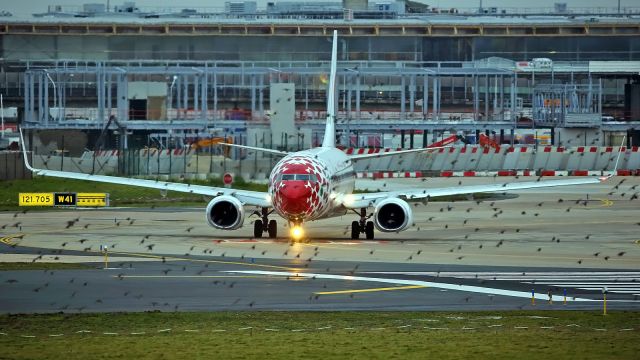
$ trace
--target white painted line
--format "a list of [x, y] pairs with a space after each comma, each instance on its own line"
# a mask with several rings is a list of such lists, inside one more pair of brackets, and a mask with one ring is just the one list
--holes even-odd
[[59, 337], [64, 336], [64, 334], [50, 334], [49, 337]]
[[103, 335], [118, 335], [118, 333], [108, 332], [103, 332]]
[[276, 329], [266, 328], [265, 331], [278, 331], [280, 330]]
[[5, 336], [7, 336], [7, 333], [1, 332], [0, 331], [0, 335]]
[[491, 325], [487, 326], [490, 328], [495, 327], [501, 327], [504, 325], [500, 324], [494, 324], [496, 325]]
[[37, 336], [29, 335], [20, 335], [20, 337], [25, 338], [34, 338]]
[[144, 332], [131, 332], [130, 335], [143, 335], [147, 333]]
[[244, 330], [248, 330], [254, 328], [252, 327], [241, 327], [243, 328], [239, 328], [237, 329], [241, 331]]
[[[631, 276], [627, 277], [623, 276], [579, 276], [552, 277], [536, 276], [538, 277], [520, 276], [506, 277], [478, 277], [478, 279], [489, 280], [512, 281], [510, 280], [529, 281], [615, 281], [621, 280], [623, 281], [636, 280], [636, 283], [640, 283], [640, 278], [636, 276]], [[471, 279], [475, 279], [475, 277], [458, 277], [460, 278]]]
[[514, 329], [528, 329], [528, 327], [524, 326], [515, 326]]
[[172, 329], [169, 328], [167, 329], [158, 330], [159, 333], [168, 332], [172, 330]]
[[620, 331], [632, 331], [635, 329], [633, 328], [625, 328], [623, 329], [618, 330]]
[[80, 330], [75, 333], [90, 333], [93, 331], [87, 330]]
[[[628, 290], [617, 290], [609, 289], [608, 287], [608, 292], [611, 292], [625, 294], [633, 294], [638, 292], [639, 291], [638, 289]], [[593, 288], [584, 287], [586, 288], [580, 287], [582, 288], [577, 288], [580, 289], [586, 290], [599, 291], [603, 289], [601, 287]]]
[[[415, 285], [437, 288], [487, 294], [499, 295], [531, 299], [531, 293], [527, 291], [516, 291], [476, 286], [462, 285], [424, 281], [400, 279], [377, 278], [357, 276], [349, 276], [329, 274], [308, 273], [300, 272], [301, 273], [278, 271], [250, 270], [231, 270], [223, 272], [232, 273], [255, 274], [264, 275], [309, 278], [360, 281], [386, 283], [390, 284]], [[585, 302], [599, 302], [602, 300], [584, 298], [572, 297], [570, 301]], [[549, 298], [547, 294], [535, 294], [536, 299], [548, 300]], [[562, 301], [564, 298], [558, 295], [552, 295], [552, 299], [556, 301]]]
[[222, 329], [215, 329], [211, 331], [215, 332], [225, 332], [228, 330]]
[[188, 332], [199, 332], [199, 330], [186, 329], [183, 331]]
[[295, 332], [302, 332], [307, 330], [305, 329], [293, 329], [290, 331]]
[[523, 272], [513, 272], [432, 272], [423, 272], [415, 271], [417, 272], [389, 271], [383, 271], [381, 272], [364, 272], [362, 273], [377, 274], [393, 274], [416, 275], [441, 276], [442, 277], [477, 276], [520, 276], [518, 275], [526, 276], [569, 276], [573, 275], [584, 276], [591, 276], [595, 275], [610, 276], [614, 275], [627, 276], [633, 276], [640, 277], [640, 272], [609, 272], [605, 271], [591, 272]]
[[539, 282], [523, 282], [526, 283], [542, 285], [567, 286], [571, 287], [582, 286], [608, 286], [606, 287], [613, 286], [611, 287], [620, 286], [625, 286], [635, 288], [640, 288], [640, 283], [626, 282], [579, 282], [581, 283], [575, 282], [566, 282], [544, 281]]

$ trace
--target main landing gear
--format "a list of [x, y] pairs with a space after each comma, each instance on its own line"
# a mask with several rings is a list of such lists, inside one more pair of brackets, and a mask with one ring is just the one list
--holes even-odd
[[359, 239], [360, 233], [364, 233], [367, 240], [374, 240], [374, 225], [372, 221], [366, 221], [373, 215], [367, 215], [365, 207], [360, 210], [360, 221], [352, 221], [351, 232], [351, 239]]
[[254, 221], [254, 238], [261, 238], [263, 234], [267, 231], [269, 238], [277, 238], [277, 224], [276, 220], [268, 220], [268, 216], [274, 211], [270, 211], [266, 208], [262, 208], [261, 213], [261, 219]]

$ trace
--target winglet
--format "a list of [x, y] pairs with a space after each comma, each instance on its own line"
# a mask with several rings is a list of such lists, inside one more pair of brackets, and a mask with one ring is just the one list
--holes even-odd
[[338, 33], [335, 29], [333, 33], [331, 64], [329, 82], [329, 88], [327, 94], [327, 114], [325, 132], [322, 144], [322, 147], [328, 147], [335, 148], [335, 126], [336, 108], [335, 103], [336, 85], [337, 51]]
[[30, 164], [29, 163], [27, 154], [26, 149], [26, 144], [23, 137], [22, 129], [20, 128], [19, 127], [20, 139], [20, 147], [22, 151], [25, 165], [27, 169], [35, 173], [36, 169], [32, 168]]
[[613, 170], [609, 175], [605, 176], [599, 178], [601, 182], [603, 182], [609, 179], [617, 174], [617, 171], [619, 163], [620, 157], [622, 154], [622, 149], [624, 145], [626, 139], [626, 135], [624, 135], [619, 150]]

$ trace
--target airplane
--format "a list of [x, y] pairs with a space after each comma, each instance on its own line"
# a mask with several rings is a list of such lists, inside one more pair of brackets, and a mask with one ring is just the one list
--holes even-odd
[[430, 151], [436, 148], [401, 150], [383, 153], [348, 155], [337, 148], [335, 143], [337, 43], [337, 31], [334, 29], [332, 48], [325, 131], [321, 146], [303, 151], [291, 152], [234, 144], [220, 143], [222, 145], [269, 153], [281, 157], [270, 173], [268, 191], [262, 192], [160, 181], [88, 174], [34, 168], [29, 164], [21, 129], [20, 138], [26, 168], [38, 175], [92, 181], [205, 195], [213, 197], [206, 207], [205, 214], [207, 223], [214, 228], [224, 230], [236, 230], [243, 226], [246, 213], [245, 207], [256, 207], [261, 210], [253, 212], [261, 218], [254, 222], [254, 238], [261, 238], [266, 232], [270, 238], [277, 238], [277, 221], [269, 218], [274, 212], [289, 223], [291, 240], [297, 241], [304, 237], [303, 225], [311, 221], [341, 216], [353, 211], [359, 218], [351, 223], [351, 239], [358, 239], [363, 232], [367, 239], [374, 239], [375, 229], [382, 232], [399, 232], [411, 227], [413, 220], [411, 201], [427, 202], [433, 197], [484, 192], [504, 192], [523, 189], [590, 184], [604, 182], [610, 177], [521, 182], [435, 188], [424, 188], [362, 193], [354, 193], [355, 180], [354, 163], [362, 160], [384, 156], [396, 156], [408, 153]]

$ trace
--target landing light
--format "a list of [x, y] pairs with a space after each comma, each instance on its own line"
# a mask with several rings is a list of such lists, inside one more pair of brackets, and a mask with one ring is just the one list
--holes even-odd
[[294, 240], [298, 240], [302, 238], [304, 235], [304, 231], [302, 227], [300, 226], [293, 226], [291, 230], [291, 236]]

